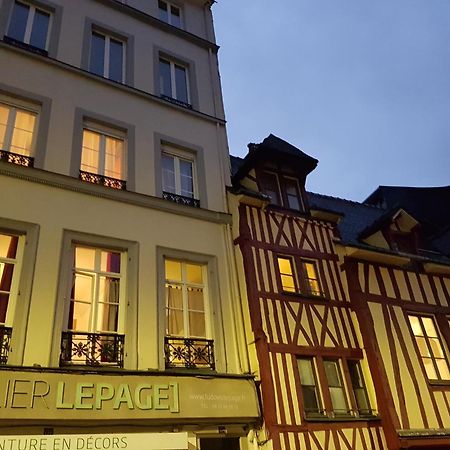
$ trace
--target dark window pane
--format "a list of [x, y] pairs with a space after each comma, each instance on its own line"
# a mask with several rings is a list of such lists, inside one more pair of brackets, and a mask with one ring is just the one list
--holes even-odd
[[175, 26], [180, 28], [181, 26], [181, 15], [179, 7], [171, 6], [171, 24]]
[[123, 43], [112, 39], [110, 39], [110, 49], [109, 72], [109, 78], [114, 81], [123, 82]]
[[159, 64], [160, 91], [160, 94], [165, 96], [172, 97], [171, 75], [170, 70], [170, 63], [164, 60], [160, 59]]
[[279, 192], [278, 179], [276, 175], [268, 172], [264, 172], [260, 177], [260, 181], [261, 191], [265, 194], [271, 197], [271, 203], [278, 205], [281, 205], [280, 197]]
[[97, 33], [93, 32], [92, 35], [91, 47], [90, 60], [90, 71], [98, 75], [104, 76], [104, 68], [105, 46], [105, 37]]
[[319, 401], [317, 395], [315, 386], [302, 386], [303, 399], [304, 407], [306, 414], [320, 413]]
[[168, 10], [167, 5], [165, 2], [161, 1], [158, 2], [159, 12], [159, 16], [160, 20], [167, 22], [168, 22]]
[[34, 46], [42, 49], [46, 48], [47, 37], [49, 25], [50, 17], [48, 13], [42, 11], [36, 10], [35, 13], [34, 18], [30, 40], [30, 44]]
[[189, 102], [188, 97], [187, 82], [186, 73], [186, 69], [180, 66], [175, 65], [175, 75], [176, 87], [177, 99], [183, 102], [187, 103]]
[[292, 209], [301, 210], [301, 203], [297, 183], [295, 180], [287, 179], [285, 177], [284, 181], [284, 185], [285, 187], [288, 204], [287, 206]]
[[23, 4], [16, 2], [14, 5], [11, 21], [9, 26], [8, 35], [10, 37], [20, 41], [24, 41], [25, 32], [26, 28], [29, 11], [29, 7]]

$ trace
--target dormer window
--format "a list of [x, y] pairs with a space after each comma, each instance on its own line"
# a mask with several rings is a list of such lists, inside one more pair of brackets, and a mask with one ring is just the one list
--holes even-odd
[[390, 231], [389, 236], [389, 241], [391, 249], [397, 251], [407, 253], [417, 253], [416, 240], [414, 234], [410, 232]]
[[299, 183], [297, 178], [268, 171], [264, 171], [259, 174], [258, 179], [261, 191], [266, 195], [270, 196], [272, 204], [299, 211], [304, 211], [305, 209], [300, 190]]

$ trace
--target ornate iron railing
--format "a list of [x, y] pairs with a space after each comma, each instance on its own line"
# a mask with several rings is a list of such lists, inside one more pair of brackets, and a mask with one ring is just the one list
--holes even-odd
[[73, 365], [102, 366], [101, 365], [123, 368], [124, 346], [125, 335], [106, 333], [87, 333], [63, 332], [62, 335], [60, 361], [60, 366]]
[[4, 42], [29, 51], [39, 54], [43, 56], [48, 56], [48, 52], [44, 49], [31, 45], [7, 36], [4, 36], [3, 39]]
[[7, 362], [10, 349], [11, 340], [12, 332], [12, 328], [3, 326], [0, 326], [0, 364], [6, 364]]
[[80, 179], [94, 184], [97, 184], [116, 189], [122, 190], [126, 190], [126, 181], [113, 178], [102, 175], [97, 174], [83, 171], [80, 170]]
[[181, 205], [196, 207], [200, 207], [200, 200], [193, 198], [180, 195], [163, 191], [163, 197], [165, 200], [169, 200]]
[[186, 102], [184, 102], [175, 98], [162, 94], [161, 93], [161, 98], [182, 107], [189, 109], [193, 109], [192, 105]]
[[27, 156], [11, 152], [4, 150], [0, 150], [0, 160], [5, 161], [9, 163], [20, 165], [27, 167], [33, 167], [34, 163], [34, 158]]
[[196, 368], [201, 369], [205, 368], [215, 370], [214, 345], [214, 341], [207, 339], [177, 338], [169, 337], [165, 337], [165, 362], [166, 368]]

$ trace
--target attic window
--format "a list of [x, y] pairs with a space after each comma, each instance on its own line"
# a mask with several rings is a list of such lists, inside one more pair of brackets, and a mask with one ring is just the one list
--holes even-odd
[[389, 241], [391, 249], [397, 251], [407, 253], [417, 253], [417, 249], [416, 245], [415, 236], [411, 232], [390, 231]]
[[297, 178], [283, 175], [274, 172], [266, 171], [261, 171], [258, 176], [258, 181], [261, 191], [266, 195], [270, 196], [272, 204], [299, 211], [303, 211], [305, 210], [300, 188], [299, 183]]

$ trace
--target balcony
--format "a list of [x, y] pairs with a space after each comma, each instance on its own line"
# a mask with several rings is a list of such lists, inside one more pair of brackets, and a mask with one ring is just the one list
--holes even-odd
[[84, 181], [86, 181], [94, 184], [103, 185], [103, 186], [120, 190], [126, 190], [126, 181], [108, 177], [103, 175], [82, 171], [80, 170], [79, 178]]
[[60, 361], [60, 366], [66, 366], [81, 365], [98, 367], [99, 366], [116, 367], [123, 368], [124, 346], [124, 340], [125, 336], [111, 333], [86, 333], [64, 332], [62, 334]]
[[163, 192], [163, 199], [171, 201], [185, 206], [200, 207], [200, 200], [193, 198], [180, 195], [164, 191]]
[[10, 348], [12, 332], [12, 328], [3, 326], [0, 326], [0, 365], [3, 365], [7, 363]]
[[200, 369], [215, 369], [214, 348], [214, 341], [206, 339], [178, 338], [165, 337], [165, 346], [164, 350], [165, 354], [165, 364], [166, 368], [177, 368]]
[[0, 150], [0, 161], [5, 161], [5, 162], [19, 165], [27, 167], [33, 167], [34, 163], [34, 158], [27, 156], [11, 152], [4, 150]]

